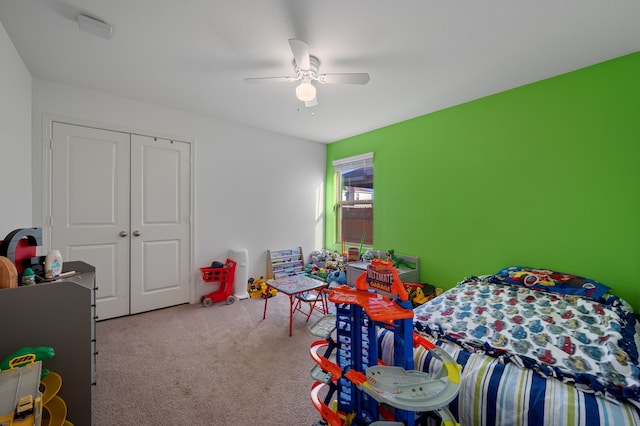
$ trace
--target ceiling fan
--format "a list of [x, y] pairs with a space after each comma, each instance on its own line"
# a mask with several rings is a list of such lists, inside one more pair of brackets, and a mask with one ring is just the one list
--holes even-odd
[[289, 39], [289, 44], [294, 57], [294, 76], [279, 77], [245, 78], [245, 83], [295, 82], [294, 81], [300, 82], [296, 87], [296, 95], [299, 100], [304, 102], [306, 107], [312, 107], [317, 105], [316, 87], [311, 83], [314, 81], [324, 84], [367, 84], [370, 79], [369, 73], [335, 73], [319, 74], [319, 68], [320, 62], [317, 57], [310, 55], [308, 46], [306, 42], [295, 39]]

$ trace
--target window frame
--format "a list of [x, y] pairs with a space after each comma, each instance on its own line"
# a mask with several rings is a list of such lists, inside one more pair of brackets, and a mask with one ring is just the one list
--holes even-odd
[[[369, 246], [373, 246], [373, 213], [375, 194], [373, 182], [374, 167], [373, 156], [373, 152], [367, 153], [350, 157], [339, 159], [332, 162], [335, 172], [335, 202], [334, 206], [335, 220], [335, 237], [337, 242], [351, 244], [362, 244]], [[343, 208], [346, 206], [356, 206], [359, 205], [371, 205], [371, 219], [370, 232], [365, 234], [364, 242], [361, 238], [357, 241], [353, 240], [343, 240]], [[350, 170], [372, 167], [371, 195], [371, 199], [365, 200], [351, 200], [347, 201], [343, 200], [343, 170]]]

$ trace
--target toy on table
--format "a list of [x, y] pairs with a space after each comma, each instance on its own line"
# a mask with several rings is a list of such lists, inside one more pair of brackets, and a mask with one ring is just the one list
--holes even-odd
[[326, 281], [328, 277], [329, 273], [324, 267], [321, 267], [312, 262], [311, 262], [306, 265], [305, 269], [305, 273], [309, 275], [318, 277], [321, 279]]
[[324, 249], [320, 250], [316, 250], [310, 253], [310, 261], [317, 266], [324, 268], [329, 268], [327, 264], [329, 261], [329, 265], [336, 265], [340, 262], [344, 262], [346, 259], [341, 254]]
[[35, 273], [32, 268], [28, 267], [23, 271], [23, 273], [21, 279], [21, 285], [32, 285], [36, 283]]
[[354, 247], [350, 247], [349, 249], [348, 247], [348, 261], [351, 262], [355, 262], [360, 260], [360, 253], [359, 249]]
[[6, 257], [0, 255], [0, 288], [14, 288], [18, 286], [18, 273], [15, 265]]
[[[312, 387], [311, 398], [314, 406], [330, 426], [367, 425], [383, 420], [407, 426], [414, 426], [428, 411], [437, 414], [445, 425], [455, 425], [455, 419], [446, 406], [457, 396], [460, 384], [460, 367], [451, 356], [425, 338], [413, 332], [413, 315], [407, 292], [391, 262], [374, 259], [367, 269], [356, 281], [356, 288], [341, 286], [332, 290], [328, 299], [336, 304], [336, 314], [323, 317], [310, 328], [311, 333], [324, 339], [311, 343], [310, 354], [316, 364], [310, 372], [316, 381]], [[435, 378], [414, 369], [413, 346], [421, 346], [442, 362], [443, 367]], [[380, 326], [393, 331], [393, 366], [379, 366], [377, 333]], [[328, 391], [322, 402], [319, 395], [328, 385]], [[337, 399], [332, 402], [334, 393]]]
[[397, 268], [403, 265], [410, 269], [416, 269], [416, 264], [412, 262], [405, 260], [405, 259], [395, 255], [395, 253], [393, 249], [391, 249], [387, 251], [387, 256], [393, 263], [393, 268]]
[[373, 250], [369, 249], [367, 250], [366, 250], [362, 256], [362, 260], [366, 262], [370, 262], [373, 260], [374, 256]]
[[[344, 282], [342, 282], [342, 276], [339, 271], [345, 271], [347, 259], [336, 252], [332, 252], [325, 249], [313, 251], [310, 256], [310, 262], [305, 269], [306, 273], [320, 278], [328, 283], [337, 281], [340, 284], [346, 283], [346, 272], [344, 278]], [[331, 276], [337, 274], [333, 277]]]

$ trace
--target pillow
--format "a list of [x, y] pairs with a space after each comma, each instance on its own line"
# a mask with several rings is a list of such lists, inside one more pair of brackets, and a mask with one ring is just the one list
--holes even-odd
[[518, 266], [511, 266], [503, 269], [493, 276], [492, 282], [523, 286], [529, 288], [543, 291], [583, 297], [594, 300], [601, 299], [604, 295], [610, 291], [610, 288], [594, 280], [574, 275], [543, 269]]

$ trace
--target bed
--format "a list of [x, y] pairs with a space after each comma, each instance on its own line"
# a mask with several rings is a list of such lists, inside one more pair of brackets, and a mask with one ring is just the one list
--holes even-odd
[[[435, 298], [414, 309], [414, 331], [430, 338], [449, 353], [462, 367], [462, 380], [458, 396], [448, 408], [462, 425], [640, 425], [640, 370], [638, 366], [638, 348], [640, 332], [637, 317], [625, 301], [612, 295], [611, 289], [596, 281], [574, 275], [533, 268], [516, 266], [504, 269], [493, 275], [467, 278]], [[426, 350], [419, 348], [414, 351], [415, 369], [436, 374], [442, 366]], [[392, 365], [393, 334], [385, 330], [379, 330], [379, 349], [382, 361]]]

